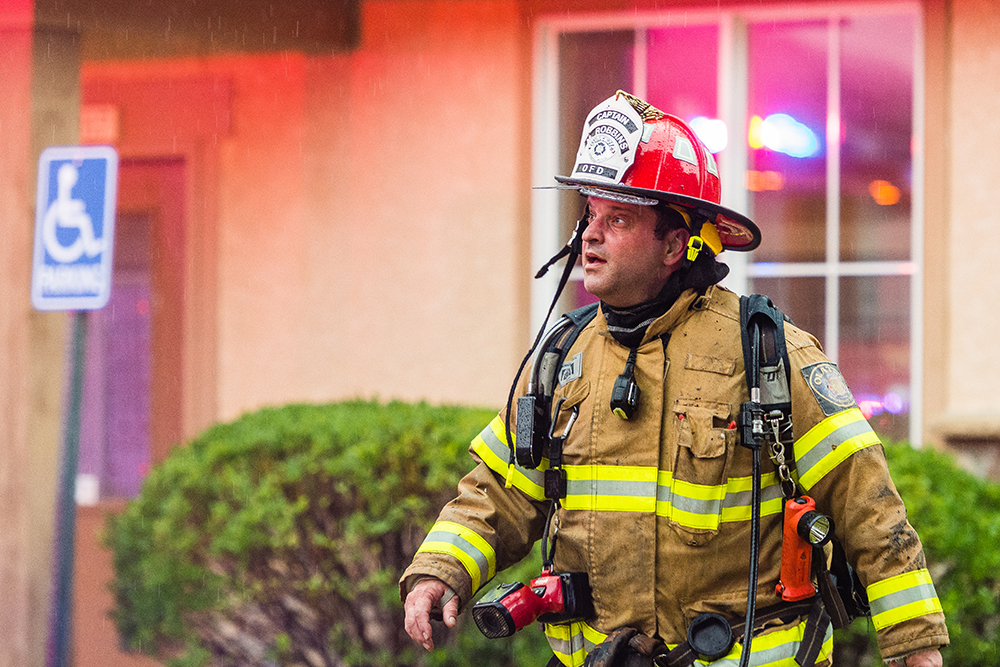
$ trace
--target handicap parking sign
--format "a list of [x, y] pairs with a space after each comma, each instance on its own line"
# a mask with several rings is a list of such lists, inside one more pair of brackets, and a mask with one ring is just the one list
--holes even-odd
[[117, 152], [109, 146], [78, 146], [74, 147], [49, 147], [42, 152], [39, 163], [31, 297], [33, 306], [39, 310], [91, 310], [103, 308], [110, 298], [118, 166]]

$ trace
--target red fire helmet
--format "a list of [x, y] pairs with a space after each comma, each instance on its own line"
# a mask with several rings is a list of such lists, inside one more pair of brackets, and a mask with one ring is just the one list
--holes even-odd
[[759, 228], [747, 217], [720, 205], [721, 189], [718, 166], [713, 156], [686, 123], [621, 90], [595, 107], [587, 117], [573, 171], [569, 177], [557, 176], [556, 180], [565, 185], [572, 186], [585, 195], [644, 205], [669, 204], [678, 205], [706, 221], [701, 229], [691, 229], [692, 234], [701, 236], [706, 244], [717, 253], [724, 249], [749, 252], [761, 243]]

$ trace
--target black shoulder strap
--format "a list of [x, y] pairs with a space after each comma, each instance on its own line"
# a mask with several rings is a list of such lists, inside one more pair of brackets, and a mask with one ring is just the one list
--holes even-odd
[[[777, 410], [788, 418], [781, 420], [790, 427], [791, 404], [789, 386], [790, 374], [784, 335], [784, 316], [765, 295], [754, 294], [740, 298], [740, 320], [742, 345], [749, 398], [741, 407], [739, 415], [741, 445], [751, 450], [753, 466], [751, 498], [751, 548], [746, 618], [747, 627], [755, 627], [760, 542], [761, 484], [761, 447], [765, 438], [763, 426], [765, 415], [774, 415]], [[747, 633], [739, 667], [748, 667], [751, 652], [752, 633]], [[791, 439], [791, 428], [786, 433]]]
[[[752, 399], [755, 388], [759, 393], [759, 408], [765, 413], [777, 409], [786, 411], [790, 418], [791, 399], [789, 390], [790, 368], [784, 334], [783, 321], [790, 321], [765, 295], [756, 294], [741, 297], [741, 334], [748, 389]], [[821, 598], [836, 630], [845, 627], [855, 618], [870, 615], [866, 591], [847, 559], [841, 545], [834, 539], [831, 565], [829, 571], [821, 560], [814, 560]]]
[[748, 390], [753, 401], [755, 390], [759, 390], [758, 400], [764, 410], [780, 409], [790, 410], [790, 369], [784, 333], [784, 322], [787, 318], [766, 295], [753, 294], [740, 298], [740, 314], [742, 345]]
[[561, 351], [561, 358], [563, 359], [584, 328], [593, 320], [600, 304], [596, 302], [576, 309], [565, 314], [564, 317], [568, 318], [575, 326], [570, 332], [559, 344], [559, 348]]
[[565, 313], [540, 342], [529, 374], [528, 395], [518, 398], [515, 447], [513, 447], [514, 458], [522, 467], [537, 468], [547, 447], [550, 436], [552, 400], [559, 371], [567, 353], [582, 331], [596, 315], [598, 304], [594, 303]]

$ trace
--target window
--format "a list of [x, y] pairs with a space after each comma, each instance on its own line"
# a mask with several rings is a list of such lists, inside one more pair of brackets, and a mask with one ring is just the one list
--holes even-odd
[[[733, 271], [724, 284], [740, 293], [765, 292], [798, 324], [818, 337], [828, 355], [839, 364], [863, 410], [883, 436], [920, 442], [921, 341], [920, 262], [922, 248], [921, 157], [913, 138], [921, 135], [920, 19], [915, 3], [813, 7], [807, 4], [762, 10], [672, 10], [642, 15], [611, 14], [540, 21], [536, 37], [536, 57], [533, 183], [551, 184], [553, 175], [570, 173], [586, 112], [621, 87], [690, 122], [697, 117], [724, 121], [725, 134], [708, 139], [722, 172], [724, 204], [749, 214], [762, 229], [764, 244], [748, 257], [734, 252], [721, 256]], [[566, 241], [582, 208], [576, 196], [540, 187], [533, 198], [533, 264], [539, 266]], [[539, 325], [554, 291], [556, 275], [532, 285], [533, 321]], [[560, 305], [569, 309], [590, 300], [577, 274]]]

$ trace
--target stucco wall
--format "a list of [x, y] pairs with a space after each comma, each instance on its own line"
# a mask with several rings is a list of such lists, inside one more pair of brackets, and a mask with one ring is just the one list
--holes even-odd
[[[5, 526], [0, 535], [0, 590], [4, 591], [5, 602], [0, 611], [0, 632], [6, 646], [0, 649], [0, 665], [5, 667], [29, 663], [29, 624], [44, 621], [41, 605], [32, 604], [31, 594], [44, 595], [45, 588], [29, 589], [30, 565], [31, 506], [25, 500], [30, 495], [28, 446], [29, 380], [29, 290], [32, 207], [30, 196], [34, 179], [31, 170], [31, 117], [23, 111], [31, 106], [32, 35], [30, 29], [30, 11], [28, 7], [27, 20], [16, 26], [11, 20], [0, 25], [0, 60], [6, 69], [3, 77], [4, 93], [0, 98], [0, 208], [5, 220], [4, 241], [0, 245], [0, 296], [5, 304], [0, 319], [0, 359], [4, 380], [0, 385], [0, 438], [3, 444], [0, 460], [0, 512]], [[17, 9], [18, 2], [0, 3], [0, 12]], [[51, 525], [46, 525], [45, 535], [51, 532]]]
[[220, 145], [217, 233], [218, 252], [217, 285], [218, 358], [217, 417], [232, 417], [257, 405], [294, 399], [301, 390], [294, 381], [300, 370], [299, 357], [303, 302], [301, 284], [309, 269], [303, 254], [307, 241], [303, 211], [303, 60], [300, 55], [254, 57], [251, 62], [220, 63], [216, 75], [229, 77], [232, 84], [232, 130]]
[[225, 419], [262, 404], [362, 396], [500, 405], [526, 341], [524, 285], [528, 196], [526, 134], [530, 53], [520, 25], [518, 2], [365, 2], [363, 7], [361, 47], [347, 55], [262, 61], [256, 72], [239, 71], [234, 80], [233, 133], [223, 149], [220, 167], [219, 249], [219, 417]]
[[[948, 344], [942, 352], [948, 356], [947, 408], [939, 426], [951, 438], [1000, 441], [1000, 363], [996, 333], [1000, 328], [1000, 273], [994, 270], [1000, 251], [1000, 210], [997, 206], [997, 196], [1000, 191], [1000, 172], [996, 158], [1000, 147], [1000, 55], [995, 34], [1000, 23], [1000, 5], [988, 0], [955, 0], [951, 3], [949, 119], [950, 142], [947, 155], [951, 188], [949, 203], [949, 305], [939, 308], [935, 303], [927, 303], [927, 318], [948, 316]], [[939, 378], [926, 378], [931, 383]]]
[[0, 0], [0, 147], [0, 220], [3, 226], [0, 248], [0, 365], [3, 381], [0, 385], [0, 469], [0, 590], [5, 598], [0, 610], [0, 667], [42, 665], [48, 627], [52, 545], [55, 510], [56, 471], [62, 410], [61, 397], [67, 321], [63, 313], [36, 313], [29, 304], [36, 162], [43, 145], [76, 143], [77, 130], [78, 55], [75, 41], [66, 32], [34, 30], [32, 2], [21, 0]]

